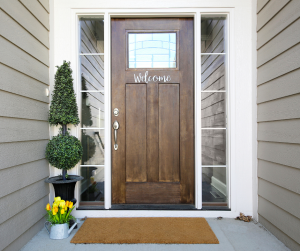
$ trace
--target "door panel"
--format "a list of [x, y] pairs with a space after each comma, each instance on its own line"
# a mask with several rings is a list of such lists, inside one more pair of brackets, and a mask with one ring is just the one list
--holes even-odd
[[[112, 124], [116, 119], [120, 125], [117, 134], [118, 151], [112, 147], [112, 204], [124, 203], [135, 204], [194, 204], [194, 93], [193, 64], [194, 60], [193, 51], [194, 42], [193, 33], [193, 18], [157, 18], [155, 19], [112, 19], [112, 109], [119, 108], [119, 116], [112, 115]], [[158, 38], [167, 36], [162, 33], [171, 34], [173, 46], [176, 50], [176, 68], [128, 68], [128, 55], [134, 57], [127, 44], [129, 33], [143, 34], [150, 37], [149, 41], [134, 41], [134, 46], [139, 46], [147, 56], [141, 56], [141, 51], [135, 51], [143, 61], [149, 60], [155, 57], [174, 61], [175, 53], [170, 51], [171, 46]], [[155, 55], [158, 50], [151, 48], [153, 56], [148, 53], [144, 46], [154, 46], [159, 45], [160, 50], [169, 49], [169, 55]], [[174, 46], [174, 36], [170, 33], [176, 33], [176, 42]], [[112, 129], [112, 142], [114, 142], [114, 133]], [[135, 35], [130, 37], [135, 39], [139, 35]], [[168, 65], [165, 61], [163, 65]]]
[[147, 182], [146, 157], [146, 114], [147, 110], [146, 103], [146, 84], [126, 84], [126, 111], [125, 109], [126, 117], [126, 182]]
[[180, 168], [179, 158], [180, 154], [179, 148], [180, 148], [179, 118], [179, 84], [159, 84], [159, 156], [160, 154], [159, 163], [159, 182], [179, 182], [180, 176], [179, 172]]

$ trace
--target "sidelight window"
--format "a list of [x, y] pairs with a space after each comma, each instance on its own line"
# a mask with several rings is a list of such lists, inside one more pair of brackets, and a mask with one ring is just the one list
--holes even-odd
[[81, 140], [83, 148], [83, 155], [80, 167], [80, 173], [85, 179], [81, 181], [80, 194], [80, 206], [100, 206], [104, 205], [104, 166], [105, 162], [104, 155], [105, 148], [104, 141], [105, 130], [104, 109], [105, 108], [104, 99], [104, 18], [99, 17], [80, 18], [80, 56], [81, 106]]
[[203, 206], [228, 206], [228, 171], [227, 148], [227, 107], [226, 103], [227, 99], [227, 79], [226, 72], [227, 64], [226, 62], [228, 54], [226, 48], [227, 39], [226, 34], [226, 17], [220, 16], [208, 16], [202, 15], [201, 20], [201, 128], [202, 162], [202, 198]]

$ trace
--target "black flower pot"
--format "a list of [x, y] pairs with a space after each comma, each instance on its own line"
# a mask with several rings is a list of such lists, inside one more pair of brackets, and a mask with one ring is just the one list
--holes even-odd
[[77, 201], [74, 197], [74, 189], [77, 181], [79, 181], [85, 179], [81, 176], [75, 175], [68, 175], [68, 178], [65, 180], [62, 179], [62, 176], [56, 176], [48, 178], [44, 181], [47, 183], [51, 183], [53, 185], [55, 192], [55, 197], [60, 196], [62, 200], [68, 201], [72, 201], [74, 205]]

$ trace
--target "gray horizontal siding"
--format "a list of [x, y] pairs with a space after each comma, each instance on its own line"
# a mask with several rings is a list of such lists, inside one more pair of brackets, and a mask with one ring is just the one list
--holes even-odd
[[0, 144], [0, 157], [1, 161], [0, 170], [25, 163], [31, 162], [45, 158], [45, 151], [48, 140], [42, 140], [40, 141], [28, 141], [20, 142], [4, 143]]
[[0, 63], [0, 74], [1, 78], [0, 85], [0, 89], [2, 90], [32, 99], [47, 103], [49, 102], [49, 97], [45, 96], [47, 85], [46, 85], [12, 68], [4, 65]]
[[258, 86], [257, 91], [257, 103], [259, 104], [268, 101], [278, 99], [283, 97], [290, 96], [295, 94], [300, 93], [300, 87], [299, 83], [300, 75], [300, 68], [296, 70], [284, 75], [277, 78], [273, 80]]
[[28, 141], [29, 140], [42, 140], [49, 139], [49, 135], [48, 122], [46, 121], [29, 120], [25, 119], [13, 118], [0, 117], [0, 143]]
[[287, 3], [291, 1], [292, 0], [273, 0], [268, 4], [258, 13], [257, 18], [257, 31], [259, 30], [282, 9]]
[[299, 229], [300, 222], [299, 218], [292, 215], [287, 212], [279, 207], [278, 207], [269, 201], [259, 196], [258, 202], [259, 214], [261, 214], [264, 218], [270, 222], [275, 226], [285, 233], [296, 242], [299, 244], [300, 240], [300, 227]]
[[270, 61], [258, 68], [258, 75], [257, 79], [258, 85], [259, 85], [266, 82], [276, 78], [289, 72], [299, 68], [300, 66], [300, 44], [298, 44], [281, 54], [275, 59], [277, 60], [272, 60]]
[[267, 46], [263, 46], [258, 50], [257, 65], [259, 67], [273, 58], [277, 56], [290, 48], [300, 42], [300, 33], [298, 32], [300, 28], [300, 19], [299, 19], [293, 23], [285, 29], [270, 41], [269, 42]]
[[295, 193], [300, 194], [300, 183], [299, 181], [300, 169], [287, 166], [259, 159], [258, 162], [258, 177], [283, 188]]
[[21, 211], [18, 214], [4, 222], [0, 226], [0, 233], [1, 239], [0, 246], [0, 250], [4, 249], [7, 246], [29, 229], [36, 223], [42, 219], [45, 215], [45, 209], [44, 209], [46, 205], [49, 201], [49, 195], [45, 196], [45, 197]]
[[271, 202], [271, 203], [300, 219], [300, 193], [297, 193], [293, 192], [269, 182], [259, 178], [258, 182], [258, 186], [259, 196], [266, 199]]
[[288, 0], [281, 1], [273, 0], [267, 2], [259, 0], [258, 4], [257, 29], [257, 105], [257, 116], [258, 124], [257, 128], [258, 148], [257, 154], [258, 158], [258, 207], [259, 221], [290, 248], [294, 250], [299, 250], [300, 246], [300, 164], [300, 87], [299, 83], [300, 73], [300, 1]]
[[0, 1], [0, 77], [0, 169], [0, 250], [20, 250], [42, 227], [45, 220], [45, 207], [49, 200], [49, 185], [44, 182], [45, 178], [49, 176], [49, 164], [45, 159], [45, 149], [49, 139], [49, 126], [48, 121], [49, 99], [46, 95], [46, 90], [49, 86], [49, 0], [16, 0]]
[[268, 121], [283, 120], [293, 119], [300, 118], [300, 108], [299, 104], [300, 100], [300, 94], [296, 94], [291, 96], [278, 99], [267, 102], [262, 103], [258, 105], [258, 116], [257, 118], [258, 122]]
[[20, 48], [15, 45], [11, 42], [0, 36], [0, 47], [1, 63], [6, 65], [29, 76], [47, 84], [49, 83], [49, 71], [48, 67]]
[[[296, 1], [292, 0], [275, 16], [262, 28], [264, 29], [259, 30], [257, 34], [258, 35], [257, 40], [257, 47], [258, 49], [264, 45], [293, 22], [299, 18], [300, 6], [300, 1], [296, 0]], [[264, 8], [269, 4], [273, 1], [269, 1], [267, 5], [264, 6]]]
[[264, 160], [272, 162], [279, 164], [286, 165], [292, 167], [299, 168], [300, 170], [300, 164], [299, 166], [300, 160], [300, 145], [298, 144], [291, 144], [272, 142], [259, 141], [258, 148], [258, 158]]
[[[27, 10], [25, 6], [18, 0], [13, 0], [5, 1], [2, 0], [0, 4], [0, 8], [3, 10], [17, 22], [27, 31], [31, 34], [46, 47], [49, 48], [49, 33], [47, 29], [37, 20], [35, 16], [33, 16], [31, 12]], [[36, 0], [31, 0], [34, 1], [38, 1]]]
[[0, 112], [1, 116], [19, 118], [21, 118], [39, 120], [47, 121], [48, 117], [48, 103], [46, 103], [34, 100], [10, 93], [2, 91], [0, 91]]
[[23, 164], [0, 170], [0, 184], [6, 184], [1, 186], [0, 193], [0, 198], [1, 198], [24, 188], [38, 181], [43, 179], [49, 175], [49, 163], [44, 159], [39, 160]]
[[29, 33], [19, 24], [11, 17], [2, 10], [0, 10], [0, 21], [2, 24], [5, 23], [6, 25], [0, 25], [0, 35], [4, 37], [20, 48], [28, 53], [35, 58], [40, 61], [44, 64], [48, 66], [49, 64], [49, 57], [48, 48], [42, 44], [33, 36]]
[[257, 0], [257, 13], [259, 13], [262, 9], [270, 0]]
[[293, 143], [300, 144], [300, 119], [292, 119], [290, 120], [281, 120], [269, 122], [262, 122], [258, 124], [258, 134], [257, 136], [259, 141], [279, 142], [282, 143]]
[[25, 0], [20, 0], [20, 1], [32, 14], [48, 31], [50, 30], [49, 19], [48, 13], [41, 3], [39, 1]]
[[[49, 194], [49, 185], [43, 181], [45, 177], [43, 179], [24, 188], [0, 199], [0, 210], [2, 213], [0, 216], [0, 224], [11, 218], [31, 205], [43, 198]], [[30, 194], [30, 196], [26, 195]]]
[[279, 229], [276, 227], [262, 216], [261, 215], [259, 216], [260, 222], [263, 225], [273, 234], [287, 246], [292, 250], [300, 250], [300, 245], [283, 232]]
[[34, 237], [36, 233], [40, 231], [44, 226], [45, 220], [43, 217], [41, 220], [36, 223], [21, 235], [13, 242], [3, 249], [3, 251], [13, 251], [20, 250], [24, 245], [25, 244]]

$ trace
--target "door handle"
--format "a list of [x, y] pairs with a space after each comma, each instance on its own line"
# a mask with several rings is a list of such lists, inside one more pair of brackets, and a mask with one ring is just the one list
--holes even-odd
[[118, 121], [114, 121], [113, 125], [112, 126], [114, 130], [114, 137], [115, 141], [114, 146], [114, 150], [118, 150], [117, 137], [117, 130], [119, 129], [119, 125]]

